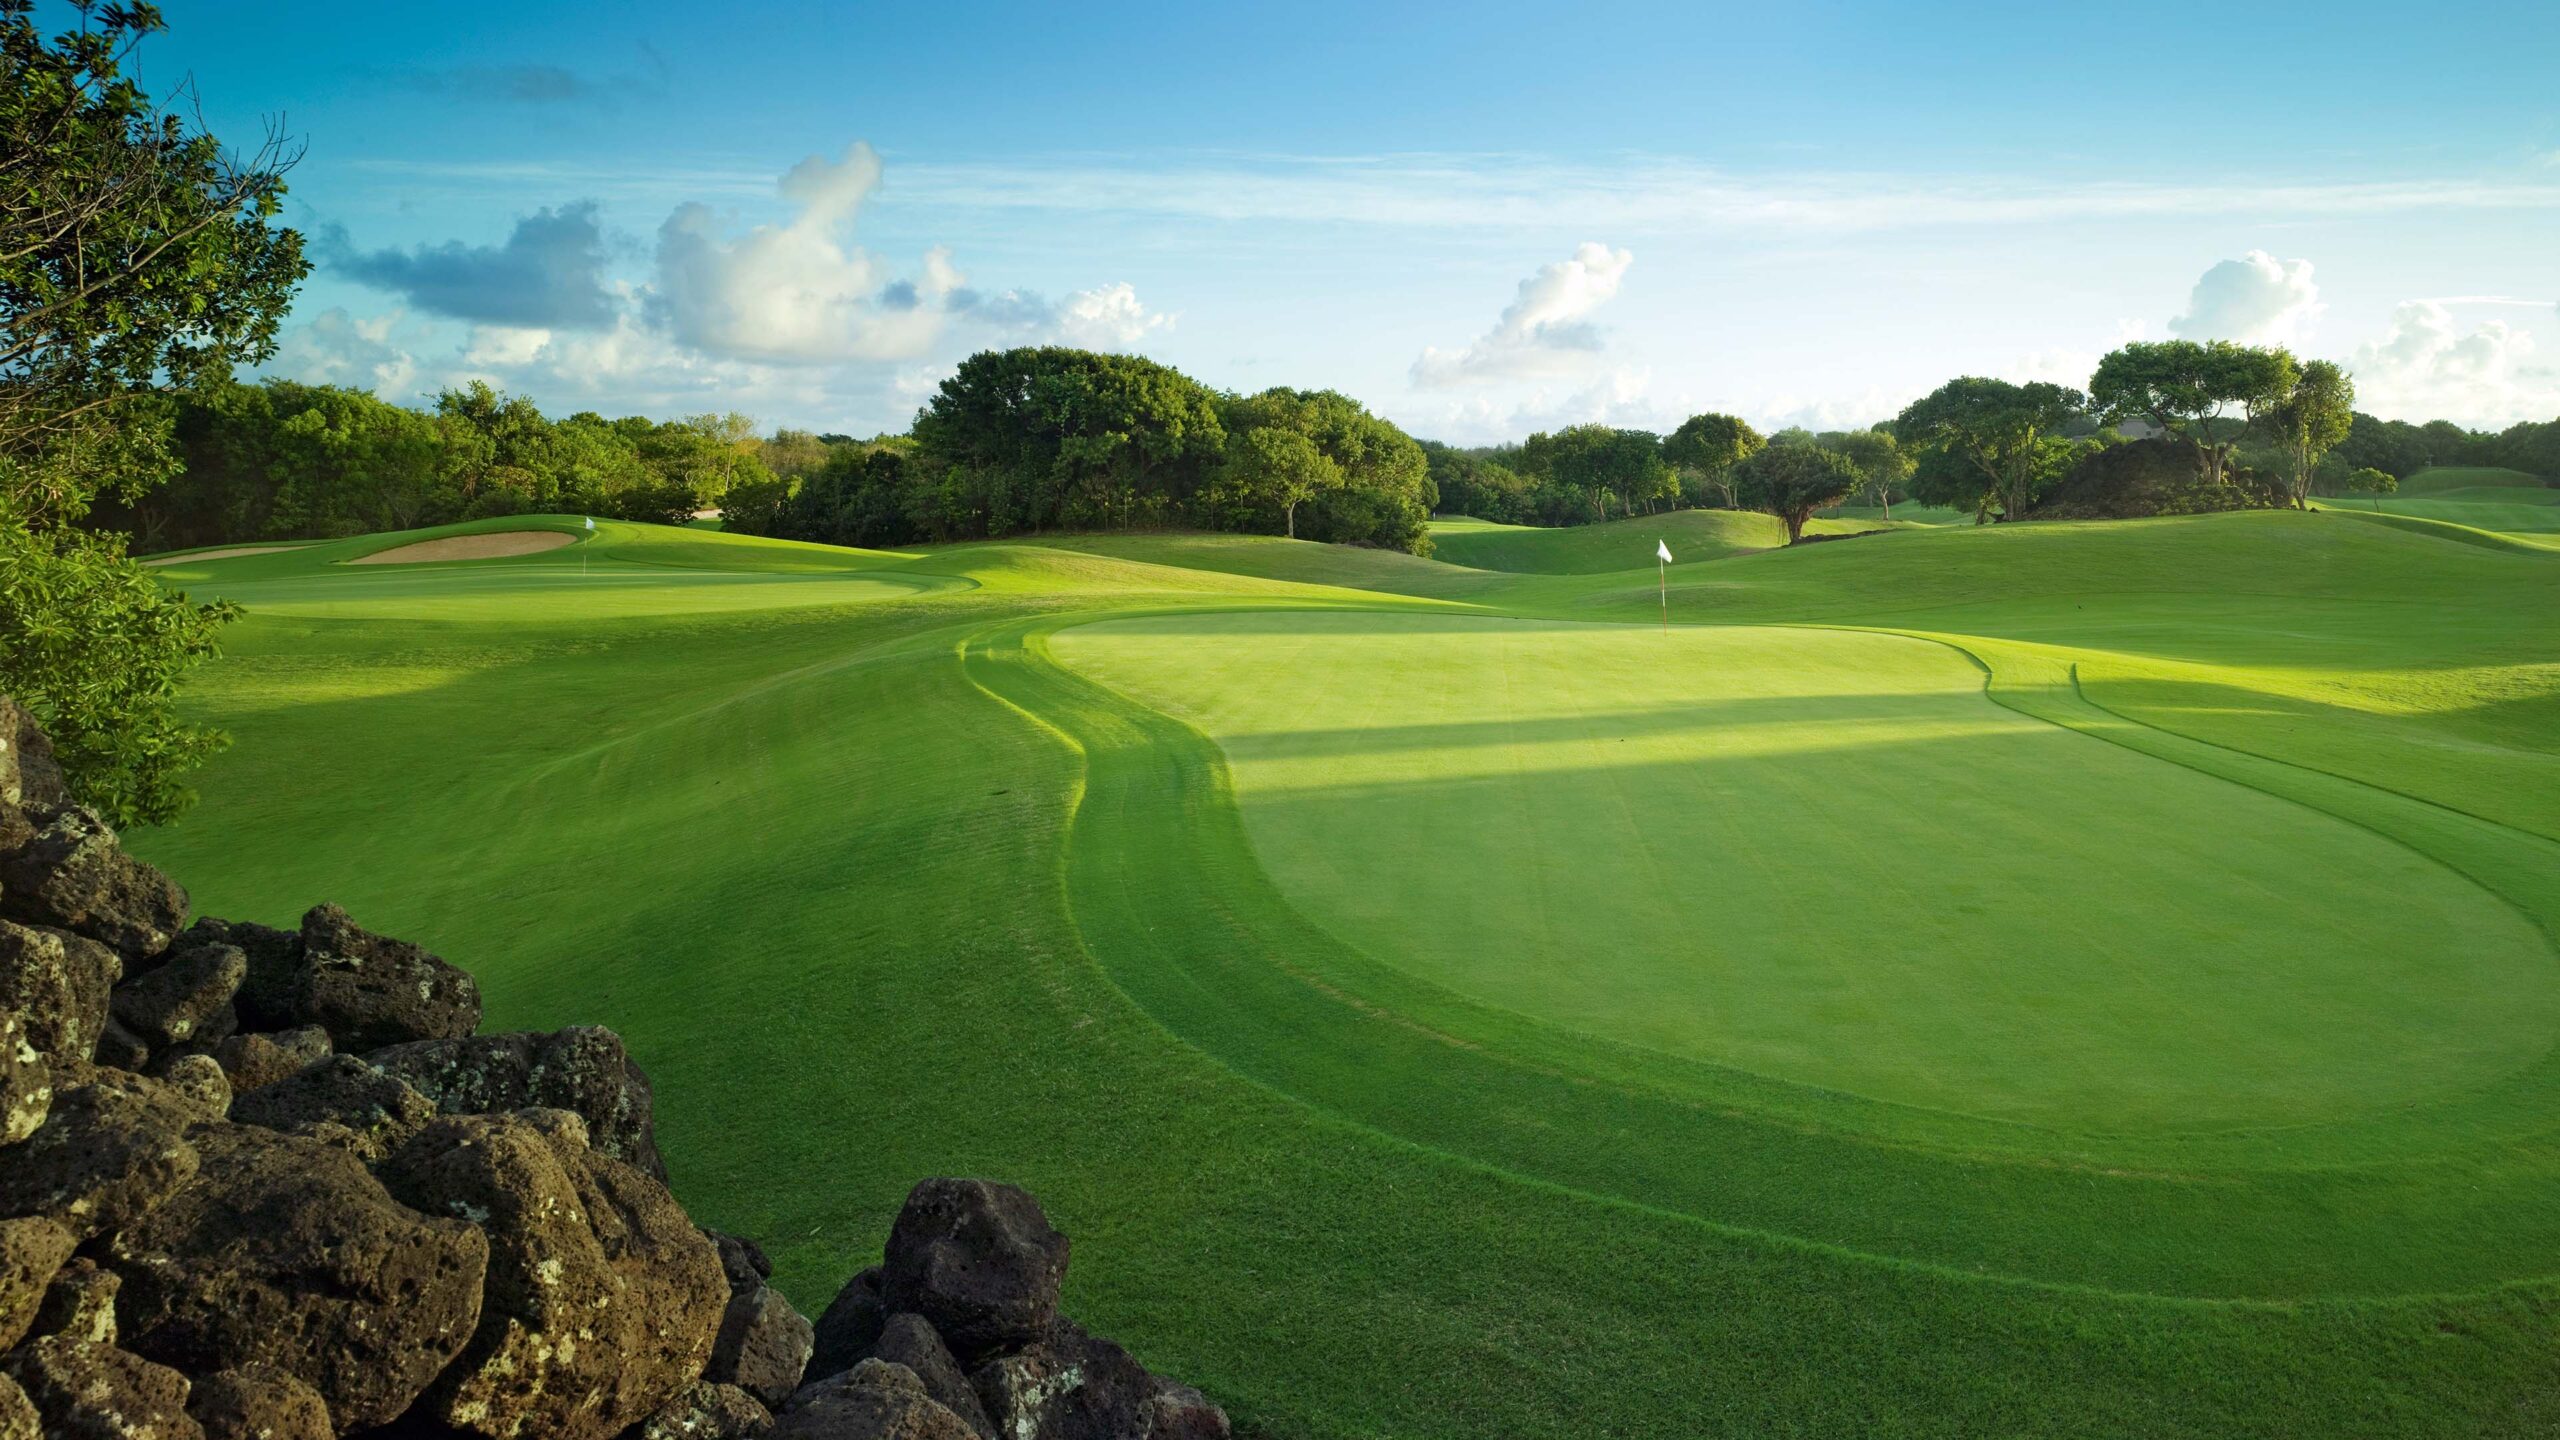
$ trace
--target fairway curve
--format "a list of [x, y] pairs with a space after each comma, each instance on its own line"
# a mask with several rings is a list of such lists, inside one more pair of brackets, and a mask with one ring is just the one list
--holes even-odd
[[1983, 1275], [2124, 1294], [2279, 1299], [2464, 1293], [2541, 1276], [2560, 1235], [2560, 1215], [2541, 1200], [2554, 1178], [2537, 1157], [2560, 1127], [2560, 1061], [2547, 1046], [2518, 1072], [2465, 1091], [2332, 1121], [2197, 1133], [2089, 1134], [1871, 1099], [1618, 1043], [1477, 1001], [1378, 961], [1314, 924], [1265, 874], [1240, 814], [1224, 753], [1199, 729], [1059, 665], [1051, 647], [1074, 621], [1051, 618], [980, 634], [962, 656], [978, 686], [1071, 745], [1083, 770], [1064, 873], [1077, 924], [1099, 965], [1158, 1022], [1245, 1076], [1366, 1127], [1519, 1176], [1754, 1233]]
[[[2323, 1122], [2473, 1089], [2532, 1064], [2560, 1032], [2560, 965], [2530, 923], [2451, 869], [2337, 820], [2001, 709], [1983, 696], [1980, 672], [1951, 650], [1898, 636], [1753, 626], [1657, 634], [1639, 627], [1307, 613], [1110, 620], [1061, 632], [1050, 644], [1064, 663], [1203, 729], [1222, 746], [1256, 857], [1289, 902], [1355, 950], [1471, 999], [1600, 1038], [1870, 1099], [2079, 1132], [2192, 1132]], [[1920, 884], [1896, 857], [1963, 856]]]

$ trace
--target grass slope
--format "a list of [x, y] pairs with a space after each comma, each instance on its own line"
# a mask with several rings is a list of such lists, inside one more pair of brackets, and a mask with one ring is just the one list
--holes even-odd
[[[1590, 574], [1654, 568], [1656, 541], [1670, 545], [1676, 564], [1717, 559], [1785, 546], [1784, 525], [1774, 516], [1748, 511], [1684, 510], [1582, 526], [1551, 528], [1512, 526], [1464, 518], [1433, 521], [1434, 556], [1451, 564], [1492, 571], [1551, 574]], [[1808, 524], [1808, 534], [1850, 534], [1882, 528], [1877, 522], [1816, 520]]]
[[[662, 1143], [697, 1214], [766, 1239], [804, 1309], [861, 1264], [915, 1175], [992, 1172], [1032, 1185], [1079, 1244], [1069, 1303], [1269, 1436], [2547, 1434], [2558, 1424], [2560, 1084], [2547, 1013], [2560, 915], [2560, 558], [2326, 515], [1922, 530], [1674, 569], [1676, 631], [1561, 622], [1651, 620], [1651, 574], [1500, 574], [1274, 542], [1151, 536], [875, 555], [612, 522], [569, 549], [506, 560], [350, 569], [333, 562], [416, 534], [168, 568], [169, 581], [251, 609], [190, 702], [237, 735], [186, 822], [134, 838], [214, 912], [281, 922], [323, 897], [474, 968], [499, 1026], [613, 1023], [660, 1081]], [[1536, 556], [1569, 531], [1490, 537]]]

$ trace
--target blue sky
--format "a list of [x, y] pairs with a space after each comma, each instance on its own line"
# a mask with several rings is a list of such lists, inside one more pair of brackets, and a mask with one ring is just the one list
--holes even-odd
[[290, 210], [319, 258], [273, 370], [414, 399], [473, 375], [532, 394], [548, 408], [672, 414], [739, 408], [770, 422], [860, 433], [899, 428], [957, 359], [983, 346], [1048, 340], [1145, 352], [1221, 387], [1332, 386], [1427, 436], [1479, 442], [1588, 418], [1664, 429], [1695, 409], [1735, 410], [1765, 424], [1867, 422], [1958, 372], [2081, 382], [2097, 356], [2127, 336], [2274, 340], [2351, 365], [2368, 409], [2492, 426], [2560, 411], [2560, 9], [2506, 5], [2151, 5], [2138, 13], [2046, 5], [1206, 6], [354, 6], [172, 2], [139, 67], [156, 92], [191, 72], [217, 132], [244, 137], [277, 111], [307, 143]]

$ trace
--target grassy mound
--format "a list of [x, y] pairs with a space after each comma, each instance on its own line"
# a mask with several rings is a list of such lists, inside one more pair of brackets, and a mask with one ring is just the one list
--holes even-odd
[[[612, 1023], [662, 1083], [661, 1146], [703, 1220], [772, 1239], [780, 1282], [813, 1311], [923, 1173], [996, 1173], [1031, 1186], [1080, 1243], [1069, 1308], [1270, 1435], [2547, 1434], [2560, 1320], [2560, 1059], [2551, 1046], [2560, 871], [2560, 556], [2317, 513], [1945, 529], [1750, 555], [1745, 515], [1687, 513], [1560, 532], [1448, 524], [1439, 562], [1233, 537], [1093, 537], [882, 555], [616, 522], [549, 554], [409, 567], [336, 563], [416, 534], [168, 566], [167, 582], [250, 610], [190, 703], [237, 736], [181, 825], [131, 838], [216, 913], [277, 921], [324, 895], [475, 970], [497, 1026]], [[1649, 557], [1656, 533], [1681, 556], [1662, 635]]]
[[[1432, 530], [1436, 557], [1452, 564], [1493, 571], [1550, 574], [1589, 574], [1653, 568], [1656, 542], [1669, 544], [1676, 564], [1723, 558], [1786, 546], [1785, 526], [1776, 517], [1749, 511], [1685, 510], [1576, 527], [1543, 528], [1505, 525], [1465, 518], [1434, 520]], [[1852, 520], [1815, 520], [1808, 525], [1808, 534], [1853, 534], [1882, 528], [1879, 524]]]

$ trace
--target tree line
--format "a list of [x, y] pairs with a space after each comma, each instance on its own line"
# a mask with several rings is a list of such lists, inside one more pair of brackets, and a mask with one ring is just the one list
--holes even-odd
[[2070, 474], [2107, 472], [2098, 457], [2131, 440], [2162, 440], [2183, 448], [2198, 481], [2187, 501], [2205, 508], [2307, 504], [2310, 496], [2390, 489], [2416, 471], [2439, 465], [2500, 466], [2560, 478], [2560, 420], [2479, 433], [2448, 422], [2388, 422], [2354, 409], [2353, 379], [2331, 361], [2302, 361], [2282, 348], [2175, 340], [2129, 344], [2103, 358], [2086, 389], [1976, 377], [1952, 379], [1886, 421], [1865, 429], [1821, 432], [1790, 428], [1765, 437], [1735, 415], [1692, 415], [1668, 435], [1589, 423], [1531, 437], [1516, 444], [1462, 449], [1425, 443], [1438, 510], [1507, 523], [1565, 527], [1684, 506], [1764, 510], [1785, 520], [1792, 542], [1813, 513], [1852, 501], [1883, 510], [1907, 501], [1970, 513], [1978, 522], [2025, 518]]

